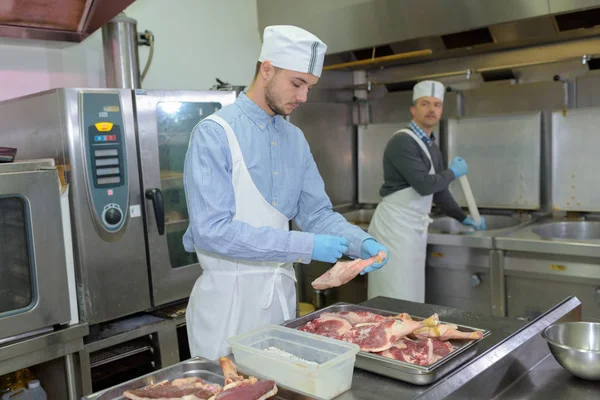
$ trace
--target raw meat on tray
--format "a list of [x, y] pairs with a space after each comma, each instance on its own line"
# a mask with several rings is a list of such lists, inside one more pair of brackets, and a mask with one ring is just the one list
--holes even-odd
[[259, 380], [253, 376], [246, 379], [237, 374], [237, 369], [234, 363], [226, 357], [222, 357], [219, 361], [225, 377], [225, 385], [222, 392], [215, 396], [213, 400], [263, 400], [274, 396], [278, 390], [274, 381], [270, 380]]
[[274, 396], [277, 392], [277, 387], [274, 381], [266, 380], [259, 380], [254, 377], [245, 378], [237, 374], [237, 369], [234, 362], [224, 357], [219, 360], [225, 379], [225, 387], [219, 385], [206, 382], [199, 378], [184, 378], [176, 379], [171, 382], [165, 381], [140, 389], [124, 391], [124, 397], [131, 400], [229, 400], [233, 399], [240, 400], [263, 400]]
[[343, 312], [331, 313], [324, 313], [320, 315], [322, 316], [324, 315], [337, 316], [345, 319], [353, 325], [364, 323], [380, 322], [385, 320], [388, 318], [383, 316], [373, 313], [366, 311], [341, 311]]
[[447, 355], [453, 350], [452, 345], [446, 342], [439, 342], [431, 339], [419, 340], [412, 340], [407, 338], [403, 338], [396, 342], [390, 349], [378, 354], [384, 357], [390, 358], [418, 365], [425, 366], [432, 364]]
[[341, 339], [344, 334], [352, 328], [352, 324], [345, 319], [338, 316], [332, 313], [322, 313], [319, 317], [299, 328], [299, 330], [323, 336], [337, 339]]
[[389, 318], [382, 322], [373, 322], [362, 324], [358, 324], [344, 334], [342, 340], [359, 345], [361, 350], [375, 353], [386, 350], [393, 346], [396, 341], [422, 327], [435, 324], [439, 321], [436, 313], [426, 320], [420, 322]]
[[365, 268], [375, 263], [383, 261], [386, 257], [386, 253], [382, 251], [375, 256], [365, 260], [357, 259], [350, 261], [339, 261], [330, 269], [311, 283], [312, 287], [317, 290], [323, 290], [340, 286], [352, 280]]
[[173, 400], [177, 399], [192, 400], [207, 400], [213, 398], [213, 396], [221, 391], [220, 385], [216, 392], [210, 390], [201, 385], [197, 386], [192, 385], [184, 386], [176, 385], [168, 381], [164, 381], [157, 384], [151, 385], [141, 389], [133, 390], [128, 390], [124, 392], [124, 397], [131, 400], [166, 399]]
[[407, 313], [389, 316], [385, 316], [367, 311], [359, 310], [357, 311], [323, 312], [315, 319], [297, 328], [303, 331], [358, 344], [362, 351], [373, 353], [383, 357], [394, 359], [422, 366], [431, 365], [454, 351], [453, 345], [447, 340], [474, 340], [483, 338], [482, 332], [460, 332], [457, 325], [440, 323], [438, 315], [434, 314], [423, 321], [416, 321]]
[[[434, 327], [423, 327], [413, 332], [414, 336], [420, 339], [433, 338], [440, 341], [445, 341], [454, 339], [469, 340], [477, 340], [483, 338], [483, 333], [479, 331], [469, 332], [462, 332], [458, 330], [458, 326], [454, 324], [441, 324]], [[405, 320], [413, 320], [408, 314], [402, 314], [398, 316]]]

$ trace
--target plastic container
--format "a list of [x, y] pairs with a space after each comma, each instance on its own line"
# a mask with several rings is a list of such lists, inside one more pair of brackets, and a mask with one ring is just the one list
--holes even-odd
[[[281, 385], [298, 392], [326, 400], [331, 399], [350, 389], [352, 383], [353, 373], [356, 356], [360, 349], [357, 345], [276, 325], [268, 325], [246, 334], [230, 338], [227, 342], [231, 345], [236, 364], [244, 372], [262, 378], [270, 379]], [[304, 360], [317, 363], [317, 365], [307, 363], [264, 350], [273, 347], [284, 351]]]
[[34, 380], [30, 382], [29, 381], [28, 386], [29, 398], [32, 400], [47, 400], [47, 396], [45, 391], [41, 386], [39, 381], [38, 380]]
[[13, 391], [9, 393], [7, 393], [2, 396], [2, 400], [30, 400], [30, 396], [29, 398], [28, 395], [27, 389], [23, 388], [19, 388], [19, 389]]
[[28, 383], [28, 389], [22, 387], [9, 393], [7, 393], [2, 396], [2, 400], [47, 400], [47, 396], [45, 390], [41, 386], [39, 380], [33, 380]]

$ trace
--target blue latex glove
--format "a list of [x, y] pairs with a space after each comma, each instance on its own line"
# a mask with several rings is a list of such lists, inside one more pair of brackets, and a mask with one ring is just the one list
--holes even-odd
[[389, 252], [387, 248], [379, 243], [374, 239], [366, 239], [361, 246], [361, 259], [367, 259], [377, 255], [380, 251], [384, 251], [386, 254], [386, 258], [382, 262], [373, 264], [365, 268], [360, 274], [363, 275], [367, 273], [371, 272], [384, 266], [388, 262], [389, 256]]
[[481, 221], [481, 223], [479, 227], [472, 218], [471, 216], [467, 216], [462, 222], [463, 225], [470, 226], [474, 227], [477, 230], [485, 230], [486, 228], [486, 222], [484, 217], [482, 216], [480, 217]]
[[454, 157], [449, 166], [449, 168], [454, 174], [456, 178], [459, 178], [467, 174], [468, 168], [466, 161], [460, 157]]
[[316, 234], [314, 237], [314, 244], [312, 258], [314, 260], [331, 263], [337, 262], [339, 258], [341, 258], [343, 254], [347, 253], [349, 248], [349, 242], [347, 239], [340, 237], [328, 235], [324, 235]]

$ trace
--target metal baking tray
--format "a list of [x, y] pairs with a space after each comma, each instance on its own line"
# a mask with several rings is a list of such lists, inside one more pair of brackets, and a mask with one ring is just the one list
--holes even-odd
[[[128, 400], [122, 395], [126, 390], [137, 389], [166, 380], [172, 380], [180, 378], [198, 377], [207, 382], [222, 385], [224, 384], [224, 379], [220, 365], [216, 362], [211, 361], [200, 357], [196, 357], [129, 381], [81, 398], [84, 400]], [[308, 400], [312, 398], [292, 391], [277, 384], [278, 393], [270, 399], [278, 400]], [[243, 371], [238, 370], [238, 374], [245, 375]]]
[[[479, 331], [483, 332], [483, 338], [478, 340], [449, 340], [455, 350], [430, 366], [420, 366], [397, 360], [387, 358], [371, 353], [359, 351], [356, 358], [355, 367], [416, 385], [427, 385], [433, 383], [474, 357], [477, 353], [476, 344], [490, 335], [490, 331], [458, 324], [459, 331], [468, 332]], [[399, 315], [399, 312], [395, 312], [366, 307], [347, 303], [338, 303], [298, 318], [285, 322], [283, 326], [296, 329], [310, 321], [317, 318], [324, 312], [359, 311], [367, 311], [385, 316]], [[414, 320], [420, 321], [430, 316], [422, 316], [410, 315]]]

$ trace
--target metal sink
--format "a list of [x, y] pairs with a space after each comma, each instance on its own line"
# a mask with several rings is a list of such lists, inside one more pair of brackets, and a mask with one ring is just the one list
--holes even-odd
[[[429, 233], [450, 234], [467, 234], [476, 232], [474, 228], [462, 225], [460, 222], [450, 217], [437, 217], [429, 226]], [[515, 227], [525, 222], [523, 219], [517, 216], [489, 215], [483, 215], [486, 221], [486, 230], [491, 231]]]
[[600, 222], [580, 221], [574, 221], [568, 222], [556, 222], [540, 225], [533, 228], [532, 231], [544, 239], [565, 239], [588, 240], [596, 240], [600, 239]]

